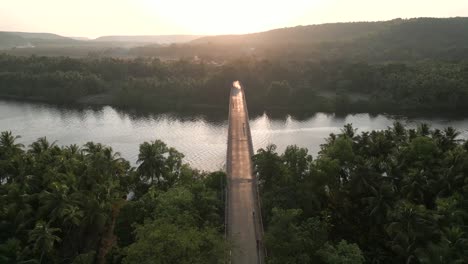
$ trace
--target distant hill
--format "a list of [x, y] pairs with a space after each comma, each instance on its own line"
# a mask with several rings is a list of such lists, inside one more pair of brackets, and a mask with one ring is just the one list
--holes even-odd
[[381, 31], [390, 24], [395, 23], [394, 21], [389, 21], [385, 22], [364, 22], [342, 23], [325, 24], [304, 26], [299, 26], [287, 28], [276, 29], [264, 32], [255, 33], [240, 35], [223, 35], [202, 37], [191, 42], [197, 44], [209, 43], [214, 44], [227, 44], [231, 45], [246, 44], [252, 45], [259, 44], [267, 44], [282, 43], [286, 42], [291, 43], [307, 43], [330, 42], [336, 41], [351, 40], [359, 37], [363, 37], [375, 32]]
[[[395, 19], [391, 21], [335, 23], [276, 29], [264, 32], [240, 35], [201, 36], [195, 35], [159, 35], [137, 36], [106, 36], [88, 40], [70, 38], [48, 33], [0, 32], [0, 49], [9, 49], [8, 53], [17, 55], [26, 54], [50, 55], [85, 54], [97, 54], [104, 56], [158, 57], [171, 59], [197, 57], [203, 59], [219, 61], [247, 56], [254, 56], [258, 58], [267, 58], [293, 60], [350, 60], [374, 62], [403, 61], [415, 61], [428, 59], [441, 60], [453, 60], [468, 59], [468, 18], [457, 17], [455, 18], [427, 18]], [[177, 45], [163, 45], [175, 42]]]
[[427, 18], [397, 19], [379, 22], [362, 22], [338, 23], [292, 27], [272, 30], [264, 32], [241, 35], [230, 35], [210, 36], [197, 39], [190, 43], [194, 45], [205, 46], [229, 46], [231, 51], [236, 47], [240, 50], [254, 50], [258, 56], [286, 56], [290, 59], [308, 59], [312, 58], [325, 59], [355, 59], [375, 61], [400, 60], [416, 60], [429, 58], [436, 59], [468, 59], [468, 18], [464, 17], [455, 18]]
[[155, 43], [162, 44], [175, 43], [179, 43], [188, 42], [197, 39], [203, 36], [197, 35], [149, 35], [145, 36], [143, 35], [141, 36], [104, 36], [97, 38], [92, 41], [107, 42], [122, 42], [145, 43]]
[[223, 35], [202, 37], [191, 42], [193, 43], [230, 44], [250, 44], [295, 43], [315, 43], [326, 42], [349, 41], [371, 37], [383, 38], [394, 37], [398, 37], [399, 40], [423, 36], [434, 38], [438, 37], [443, 38], [449, 37], [453, 38], [468, 37], [468, 18], [456, 17], [458, 18], [425, 18], [403, 19], [396, 19], [388, 21], [372, 22], [362, 22], [334, 23], [293, 27], [287, 28], [276, 29], [264, 32], [240, 35]]
[[28, 45], [29, 41], [24, 38], [14, 34], [12, 34], [8, 32], [0, 32], [0, 49], [9, 49], [18, 46], [23, 46]]
[[58, 35], [50, 33], [40, 33], [18, 32], [12, 32], [0, 31], [0, 49], [25, 48], [31, 48], [39, 46], [51, 46], [55, 47], [64, 46], [75, 45], [80, 44], [80, 41]]
[[[95, 49], [118, 48], [129, 48], [138, 46], [176, 43], [185, 43], [201, 37], [200, 35], [159, 35], [137, 36], [105, 36], [94, 39], [79, 37], [65, 37], [60, 35], [49, 33], [12, 32], [0, 31], [0, 50], [10, 50], [12, 54], [23, 54], [27, 55], [32, 54], [47, 55], [54, 54], [54, 48], [58, 54], [64, 55], [64, 49], [89, 49], [89, 53]], [[43, 51], [47, 48], [47, 52]]]
[[19, 32], [8, 32], [8, 33], [25, 38], [26, 39], [34, 39], [53, 40], [60, 40], [71, 39], [69, 38], [55, 34], [49, 33], [39, 33]]

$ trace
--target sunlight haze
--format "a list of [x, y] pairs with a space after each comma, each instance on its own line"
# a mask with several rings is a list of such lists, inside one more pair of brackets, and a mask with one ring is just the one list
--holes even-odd
[[31, 0], [18, 0], [12, 1], [0, 0], [0, 30], [7, 31], [48, 32], [69, 36], [94, 37], [105, 35], [152, 35], [175, 34], [236, 34], [256, 32], [277, 28], [334, 22], [387, 20], [395, 18], [468, 16], [468, 1], [460, 0], [441, 1], [427, 0], [406, 1], [402, 0], [386, 1], [364, 0], [349, 1], [341, 0], [294, 0], [290, 1], [244, 0], [231, 1], [211, 0], [188, 1], [184, 0], [163, 1], [159, 0], [108, 0], [94, 1], [88, 0], [74, 1], [52, 0], [35, 1]]

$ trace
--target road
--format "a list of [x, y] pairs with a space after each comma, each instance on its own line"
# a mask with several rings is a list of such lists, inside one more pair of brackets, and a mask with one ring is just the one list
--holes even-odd
[[263, 232], [259, 207], [256, 181], [253, 176], [251, 155], [253, 155], [252, 143], [248, 121], [248, 113], [243, 90], [239, 82], [234, 82], [231, 89], [230, 102], [227, 163], [228, 185], [227, 191], [226, 226], [228, 238], [232, 246], [230, 261], [235, 264], [254, 263], [263, 263], [264, 258], [262, 238]]

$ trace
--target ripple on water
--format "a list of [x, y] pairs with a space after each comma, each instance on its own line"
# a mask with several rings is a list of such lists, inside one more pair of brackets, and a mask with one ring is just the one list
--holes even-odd
[[[9, 101], [0, 101], [0, 131], [10, 130], [14, 133], [22, 136], [20, 142], [27, 145], [41, 136], [45, 136], [50, 140], [57, 140], [58, 145], [83, 144], [89, 141], [99, 142], [110, 146], [135, 165], [137, 158], [139, 146], [142, 142], [160, 139], [170, 146], [185, 154], [185, 161], [194, 167], [203, 170], [217, 170], [225, 167], [227, 131], [227, 115], [218, 117], [213, 122], [204, 115], [194, 114], [154, 114], [140, 115], [120, 111], [108, 106], [97, 109], [76, 109], [52, 106], [44, 104]], [[306, 119], [297, 120], [290, 116], [280, 119], [271, 119], [266, 114], [250, 119], [250, 125], [252, 132], [254, 151], [273, 143], [278, 146], [277, 151], [282, 152], [289, 145], [295, 144], [309, 149], [309, 153], [315, 155], [326, 137], [331, 133], [337, 133], [347, 123], [352, 123], [360, 130], [384, 129], [393, 124], [395, 117], [383, 115], [371, 116], [367, 114], [351, 115], [340, 117], [328, 114], [318, 113]], [[464, 118], [454, 120], [437, 118], [402, 118], [397, 119], [414, 128], [418, 123], [426, 122], [437, 128], [452, 126], [460, 131], [462, 138], [468, 138], [468, 119]]]

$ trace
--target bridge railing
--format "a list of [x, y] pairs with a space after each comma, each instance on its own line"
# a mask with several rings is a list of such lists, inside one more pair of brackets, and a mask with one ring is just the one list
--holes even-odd
[[[256, 200], [257, 214], [253, 216], [257, 218], [254, 224], [260, 224], [256, 228], [256, 237], [258, 245], [258, 253], [259, 259], [258, 263], [264, 263], [267, 253], [266, 248], [263, 241], [264, 235], [263, 221], [262, 212], [261, 201], [258, 188], [258, 184], [257, 177], [254, 170], [253, 166], [253, 162], [251, 162], [251, 171], [253, 178], [254, 183], [253, 194]], [[246, 118], [245, 122], [247, 130], [247, 135], [249, 143], [249, 147], [250, 157], [252, 158], [255, 153], [253, 148], [253, 144], [250, 126], [249, 121], [249, 116], [247, 104], [245, 96], [245, 90], [243, 85], [241, 82], [243, 102], [245, 108]]]
[[[232, 156], [232, 152], [231, 145], [232, 147], [231, 138], [232, 133], [231, 130], [231, 126], [232, 128], [231, 121], [232, 99], [233, 92], [232, 87], [230, 91], [229, 102], [228, 127], [228, 134], [226, 162], [226, 182], [224, 190], [225, 190], [225, 211], [224, 215], [225, 221], [225, 241], [229, 236], [229, 196], [230, 192], [229, 188], [230, 184], [229, 182], [232, 171], [231, 164]], [[225, 263], [231, 263], [230, 256], [231, 258], [230, 254], [226, 256], [226, 260]]]

